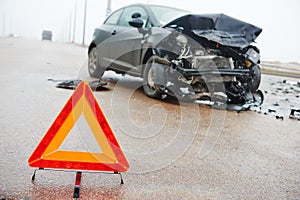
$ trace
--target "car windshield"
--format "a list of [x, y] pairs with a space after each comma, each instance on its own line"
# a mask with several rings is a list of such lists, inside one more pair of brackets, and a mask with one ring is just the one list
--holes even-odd
[[150, 7], [156, 18], [159, 21], [160, 25], [163, 25], [174, 20], [175, 19], [184, 15], [191, 13], [191, 12], [184, 10], [168, 7], [161, 6], [157, 6], [151, 5]]

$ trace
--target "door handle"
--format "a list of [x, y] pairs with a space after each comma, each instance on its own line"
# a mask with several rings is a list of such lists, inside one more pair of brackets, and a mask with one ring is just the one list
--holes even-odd
[[110, 33], [113, 35], [114, 35], [118, 32], [115, 30], [114, 30]]

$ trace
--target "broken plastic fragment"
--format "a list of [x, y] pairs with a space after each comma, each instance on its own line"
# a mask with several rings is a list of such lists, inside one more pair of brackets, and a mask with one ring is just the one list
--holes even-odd
[[282, 120], [283, 121], [285, 119], [283, 118], [285, 117], [276, 115], [276, 119]]
[[291, 109], [291, 111], [289, 117], [289, 118], [294, 119], [300, 120], [300, 109]]
[[[59, 83], [55, 86], [58, 88], [71, 89], [73, 90], [77, 88], [77, 85], [83, 81], [78, 79], [72, 80], [59, 80], [47, 79], [50, 81], [57, 82]], [[103, 87], [107, 85], [107, 82], [105, 82], [101, 80], [94, 80], [96, 81], [91, 81], [90, 80], [89, 85], [93, 91], [97, 91], [105, 89], [105, 87]]]

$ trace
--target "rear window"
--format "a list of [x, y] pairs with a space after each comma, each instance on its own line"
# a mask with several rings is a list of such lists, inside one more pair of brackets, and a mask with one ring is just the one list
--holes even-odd
[[108, 19], [105, 21], [105, 25], [106, 24], [116, 25], [118, 23], [121, 13], [122, 15], [123, 9], [122, 9], [120, 10], [119, 10], [110, 15]]

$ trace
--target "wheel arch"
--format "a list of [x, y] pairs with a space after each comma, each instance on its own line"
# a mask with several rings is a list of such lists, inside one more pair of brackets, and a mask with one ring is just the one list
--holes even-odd
[[142, 64], [141, 78], [143, 76], [145, 65], [150, 58], [154, 55], [160, 55], [160, 50], [152, 47], [149, 47], [144, 55], [143, 59], [141, 64]]
[[97, 46], [93, 41], [89, 46], [88, 49], [88, 54], [89, 54], [91, 50]]
[[144, 55], [142, 62], [143, 65], [146, 64], [146, 63], [149, 59], [151, 56], [156, 55], [160, 55], [160, 50], [152, 47], [149, 47]]

